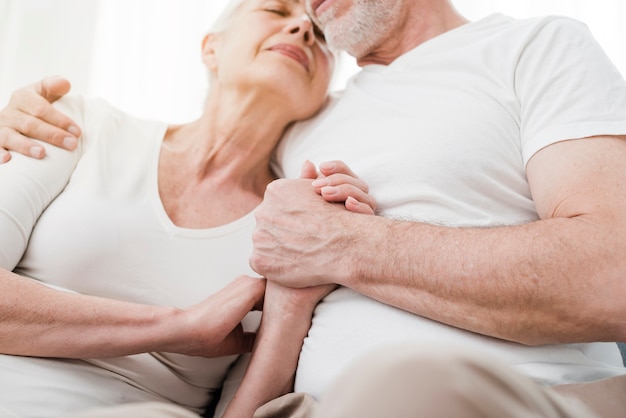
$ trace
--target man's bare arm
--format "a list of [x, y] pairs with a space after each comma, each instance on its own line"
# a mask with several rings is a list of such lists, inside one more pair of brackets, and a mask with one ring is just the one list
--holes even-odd
[[77, 124], [65, 115], [54, 108], [51, 103], [68, 93], [71, 87], [68, 81], [59, 77], [49, 77], [15, 91], [6, 107], [0, 111], [0, 164], [10, 160], [10, 154], [7, 150], [15, 151], [34, 158], [42, 158], [46, 155], [44, 149], [30, 138], [38, 139], [69, 150], [74, 149], [81, 134], [81, 131]]
[[257, 226], [252, 266], [270, 280], [296, 287], [336, 282], [380, 301], [441, 322], [479, 333], [531, 345], [538, 344], [591, 341], [618, 341], [626, 339], [626, 256], [626, 140], [623, 136], [563, 141], [543, 149], [532, 158], [527, 168], [531, 188], [541, 220], [523, 225], [491, 228], [453, 228], [333, 211], [321, 200], [308, 197], [300, 190], [306, 187], [301, 180], [279, 180], [270, 185], [264, 202], [257, 212]]

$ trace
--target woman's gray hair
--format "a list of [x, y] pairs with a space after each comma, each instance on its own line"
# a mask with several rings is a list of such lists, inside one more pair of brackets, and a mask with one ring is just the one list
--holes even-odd
[[210, 28], [210, 33], [217, 33], [225, 31], [229, 26], [233, 17], [239, 8], [246, 0], [230, 0], [226, 5], [218, 17], [213, 22]]

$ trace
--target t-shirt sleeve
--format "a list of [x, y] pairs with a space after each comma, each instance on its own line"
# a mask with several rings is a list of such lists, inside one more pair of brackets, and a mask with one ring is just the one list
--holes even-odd
[[[64, 188], [67, 184], [79, 160], [83, 141], [79, 141], [79, 147], [73, 151], [68, 151], [46, 144], [42, 143], [46, 150], [46, 157], [42, 160], [33, 159], [13, 152], [11, 161], [5, 164], [0, 165], [0, 267], [10, 270], [14, 269], [22, 257], [27, 247], [31, 233], [39, 217], [45, 209]], [[65, 113], [78, 123], [82, 125], [82, 99], [75, 97], [60, 99], [55, 106]]]
[[537, 151], [550, 144], [565, 140], [601, 135], [626, 135], [626, 84], [623, 77], [584, 24], [568, 18], [552, 17], [542, 21], [530, 35], [520, 55], [515, 75], [515, 88], [521, 107], [521, 132], [523, 156], [525, 165]]

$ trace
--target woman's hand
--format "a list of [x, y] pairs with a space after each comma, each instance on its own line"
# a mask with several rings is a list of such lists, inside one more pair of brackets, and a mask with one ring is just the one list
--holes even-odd
[[167, 350], [162, 350], [206, 357], [217, 357], [250, 352], [254, 346], [255, 333], [244, 332], [241, 322], [248, 313], [255, 310], [260, 310], [263, 304], [265, 288], [265, 279], [242, 276], [234, 280], [218, 292], [210, 296], [206, 300], [183, 311], [183, 321], [179, 328], [180, 334], [173, 339], [173, 346]]
[[266, 283], [264, 279], [241, 276], [201, 302], [187, 309], [156, 305], [148, 305], [75, 293], [54, 289], [0, 268], [0, 353], [25, 356], [71, 358], [107, 358], [149, 352], [166, 352], [207, 357], [216, 357], [252, 351], [255, 335], [244, 332], [241, 322], [248, 313], [261, 308]]
[[11, 156], [8, 150], [17, 152], [31, 157], [40, 159], [45, 156], [45, 149], [30, 138], [35, 138], [66, 149], [74, 149], [82, 132], [76, 123], [50, 104], [68, 93], [71, 87], [68, 81], [59, 77], [49, 77], [15, 91], [6, 107], [0, 111], [0, 163], [4, 163], [10, 160]]
[[319, 174], [312, 162], [307, 161], [304, 166], [301, 173], [301, 178], [311, 179], [315, 179], [312, 184], [316, 192], [322, 196], [327, 202], [344, 203], [346, 209], [352, 212], [371, 215], [375, 215], [376, 205], [376, 200], [369, 194], [369, 189], [366, 183], [362, 180], [342, 161], [337, 161], [325, 162], [319, 165]]

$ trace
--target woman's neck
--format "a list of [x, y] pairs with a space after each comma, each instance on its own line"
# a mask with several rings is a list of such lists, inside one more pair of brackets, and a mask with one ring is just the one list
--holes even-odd
[[213, 94], [208, 99], [202, 116], [196, 121], [184, 125], [169, 127], [163, 145], [163, 151], [168, 157], [177, 160], [177, 165], [184, 164], [188, 169], [187, 174], [199, 182], [209, 178], [213, 181], [223, 182], [232, 186], [238, 184], [244, 187], [264, 190], [266, 184], [273, 178], [269, 164], [271, 155], [289, 122], [279, 105], [259, 101], [259, 95], [245, 95], [231, 94]]
[[220, 95], [213, 94], [207, 101], [203, 115], [194, 122], [169, 128], [162, 144], [159, 162], [158, 188], [163, 207], [173, 223], [181, 227], [194, 228], [207, 228], [226, 224], [240, 218], [254, 209], [261, 201], [267, 184], [275, 178], [270, 167], [271, 155], [289, 122], [285, 117], [285, 108], [259, 101], [254, 96]]

